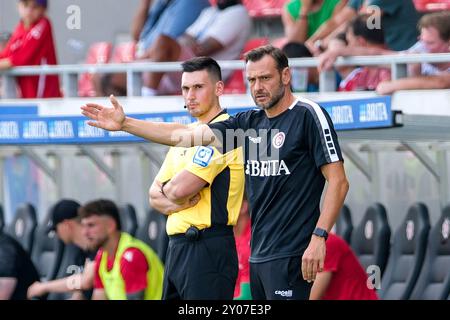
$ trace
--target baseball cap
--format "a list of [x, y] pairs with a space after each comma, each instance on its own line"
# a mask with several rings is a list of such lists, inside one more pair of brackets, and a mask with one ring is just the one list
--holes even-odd
[[56, 203], [53, 208], [51, 212], [51, 216], [48, 225], [48, 231], [56, 230], [56, 226], [63, 221], [69, 219], [75, 219], [78, 215], [78, 209], [81, 205], [79, 203], [73, 200], [63, 199]]

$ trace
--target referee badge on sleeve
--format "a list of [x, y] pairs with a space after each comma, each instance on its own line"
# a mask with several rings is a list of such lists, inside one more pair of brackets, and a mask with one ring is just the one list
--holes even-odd
[[203, 167], [207, 167], [208, 166], [210, 162], [214, 152], [213, 148], [209, 147], [205, 147], [203, 146], [198, 148], [194, 156], [193, 161], [196, 164]]

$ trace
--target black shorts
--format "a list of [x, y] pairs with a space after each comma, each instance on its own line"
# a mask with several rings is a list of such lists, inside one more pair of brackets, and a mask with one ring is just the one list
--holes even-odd
[[166, 259], [163, 289], [163, 299], [168, 300], [179, 299], [206, 300], [233, 299], [234, 291], [238, 270], [238, 261], [235, 242], [232, 229], [231, 227], [212, 229], [207, 232], [202, 233], [198, 240], [189, 240], [183, 235], [169, 236], [169, 244]]
[[301, 271], [301, 256], [296, 256], [259, 263], [250, 263], [250, 281], [252, 298], [256, 300], [308, 300], [311, 290], [312, 284], [304, 280]]

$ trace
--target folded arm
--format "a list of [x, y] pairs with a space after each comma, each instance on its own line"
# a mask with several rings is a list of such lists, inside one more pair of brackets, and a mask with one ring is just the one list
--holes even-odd
[[200, 195], [198, 193], [193, 196], [183, 203], [178, 204], [168, 199], [166, 195], [161, 192], [162, 182], [155, 179], [150, 189], [149, 194], [149, 199], [151, 207], [166, 215], [169, 215], [173, 213], [181, 211], [196, 205], [200, 199]]

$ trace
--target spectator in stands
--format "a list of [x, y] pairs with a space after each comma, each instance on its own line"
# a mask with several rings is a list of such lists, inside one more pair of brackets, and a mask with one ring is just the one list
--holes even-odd
[[[216, 60], [234, 60], [239, 58], [244, 46], [250, 35], [251, 27], [251, 20], [245, 7], [242, 5], [240, 0], [218, 0], [215, 6], [209, 7], [203, 10], [198, 18], [177, 41], [173, 41], [164, 46], [157, 48], [160, 58], [151, 60], [158, 61], [185, 61], [198, 56], [209, 56]], [[175, 73], [166, 73], [163, 78], [163, 73], [151, 73], [145, 82], [147, 87], [144, 91], [147, 95], [166, 94], [174, 94], [179, 92], [181, 83], [181, 73]], [[223, 81], [226, 81], [231, 74], [233, 70], [227, 70], [222, 73]]]
[[[381, 19], [381, 23], [385, 31], [385, 38], [387, 46], [392, 50], [397, 51], [405, 50], [411, 47], [416, 41], [418, 34], [416, 28], [417, 23], [420, 17], [419, 13], [416, 10], [412, 0], [349, 0], [347, 6], [322, 25], [319, 29], [306, 43], [315, 56], [326, 49], [329, 41], [337, 34], [344, 31], [348, 24], [359, 12], [371, 15], [370, 24], [375, 26], [377, 19]], [[364, 47], [360, 47], [353, 55], [361, 55], [365, 54]]]
[[[137, 59], [148, 59], [156, 62], [165, 61], [176, 61], [179, 56], [169, 50], [176, 44], [176, 39], [184, 33], [187, 28], [196, 20], [202, 10], [210, 5], [208, 0], [156, 0], [153, 4], [153, 0], [141, 0], [141, 4], [132, 25], [132, 36], [135, 41], [139, 41], [136, 56]], [[143, 95], [150, 95], [153, 93], [152, 89], [156, 87], [163, 75], [155, 73], [150, 77], [144, 77]]]
[[326, 242], [326, 256], [323, 271], [318, 273], [313, 285], [310, 296], [310, 300], [379, 300], [374, 288], [370, 289], [367, 284], [368, 277], [352, 250], [346, 242], [337, 235], [330, 233]]
[[[421, 89], [445, 89], [450, 88], [449, 82], [450, 62], [438, 63], [434, 64], [428, 63], [417, 64], [409, 66], [409, 74], [411, 78], [383, 82], [378, 85], [377, 90], [378, 94], [390, 94], [398, 90]], [[420, 36], [420, 41], [407, 52], [411, 53], [450, 53], [450, 11], [443, 12], [431, 13], [423, 16], [419, 22]]]
[[17, 241], [0, 230], [0, 300], [25, 300], [27, 297], [27, 290], [30, 285], [39, 279], [39, 275], [28, 254]]
[[[358, 47], [373, 48], [383, 50], [387, 49], [386, 48], [383, 28], [370, 28], [368, 23], [369, 15], [359, 15], [351, 21], [346, 32], [347, 49], [351, 51], [353, 47]], [[356, 91], [375, 90], [377, 85], [382, 81], [390, 80], [391, 76], [391, 72], [389, 68], [386, 68], [374, 66], [369, 66], [367, 67], [358, 67], [345, 76], [341, 75], [342, 80], [339, 85], [339, 91]]]
[[[291, 72], [292, 76], [291, 85], [293, 92], [319, 92], [319, 74], [316, 67], [310, 68], [303, 68], [291, 67]], [[302, 43], [290, 42], [283, 46], [282, 50], [288, 58], [293, 58], [312, 57], [312, 55], [308, 48]]]
[[[319, 70], [328, 68], [329, 59], [327, 60], [329, 56], [341, 55], [344, 53], [351, 53], [354, 47], [364, 47], [375, 52], [387, 50], [384, 41], [384, 35], [383, 28], [371, 28], [368, 23], [369, 15], [361, 14], [352, 20], [347, 29], [346, 36], [347, 46], [336, 46], [329, 49], [324, 54], [319, 57]], [[339, 85], [339, 91], [354, 91], [375, 90], [379, 83], [386, 80], [390, 80], [390, 69], [379, 67], [357, 67], [350, 72], [340, 75], [343, 79]]]
[[238, 257], [239, 270], [234, 292], [234, 300], [252, 300], [250, 286], [250, 267], [249, 263], [250, 253], [251, 225], [248, 203], [247, 199], [244, 199], [240, 210], [238, 220], [234, 228], [234, 232]]
[[[418, 27], [420, 31], [420, 37], [418, 43], [408, 50], [408, 53], [450, 53], [450, 11], [446, 11], [442, 12], [437, 12], [424, 15], [419, 22]], [[450, 61], [446, 62], [433, 64], [429, 63], [424, 63], [410, 66], [409, 75], [413, 76], [426, 75], [435, 75], [450, 72]]]
[[348, 23], [356, 16], [358, 12], [364, 12], [368, 4], [368, 0], [360, 1], [357, 5], [354, 0], [349, 0], [346, 6], [332, 17], [322, 24], [312, 36], [304, 43], [310, 50], [313, 55], [317, 56], [324, 52], [328, 47], [330, 42], [340, 34], [345, 33]]
[[53, 292], [57, 293], [72, 292], [72, 299], [89, 299], [92, 293], [91, 290], [93, 286], [94, 274], [94, 264], [95, 252], [91, 252], [87, 250], [88, 246], [87, 239], [83, 234], [80, 219], [78, 215], [78, 210], [80, 206], [78, 202], [71, 200], [63, 199], [54, 206], [48, 232], [55, 231], [58, 237], [63, 241], [65, 245], [72, 244], [80, 248], [80, 255], [72, 264], [83, 268], [83, 272], [79, 274], [75, 274], [68, 277], [46, 282], [36, 281], [28, 290], [28, 298], [39, 297]]
[[[56, 65], [57, 62], [50, 20], [46, 16], [47, 0], [20, 0], [18, 5], [19, 13], [21, 19], [6, 47], [0, 54], [0, 70], [3, 70], [18, 66]], [[17, 77], [17, 81], [20, 91], [20, 98], [48, 98], [61, 97], [58, 75], [41, 75], [39, 76], [25, 76]]]
[[95, 259], [94, 285], [93, 300], [156, 300], [161, 299], [163, 274], [163, 265], [157, 255], [148, 245], [126, 233], [120, 232], [121, 226], [118, 207], [111, 201], [107, 200], [98, 200], [87, 203], [79, 209], [84, 236], [88, 239], [89, 248], [99, 250]]
[[328, 20], [333, 18], [344, 8], [348, 1], [349, 0], [291, 0], [286, 4], [282, 13], [282, 20], [286, 37], [289, 42], [297, 42], [304, 43], [312, 36], [313, 36], [320, 26]]
[[[232, 300], [238, 269], [236, 248], [232, 227], [237, 221], [244, 191], [244, 173], [240, 149], [223, 154], [217, 149], [202, 147], [192, 148], [171, 148], [150, 189], [150, 205], [162, 213], [168, 215], [166, 229], [169, 236], [169, 246], [167, 251], [164, 287], [164, 299], [223, 299]], [[220, 106], [219, 97], [222, 93], [224, 85], [221, 79], [221, 70], [217, 62], [209, 57], [197, 57], [183, 63], [182, 92], [189, 113], [198, 120], [193, 127], [229, 119], [229, 115]]]

